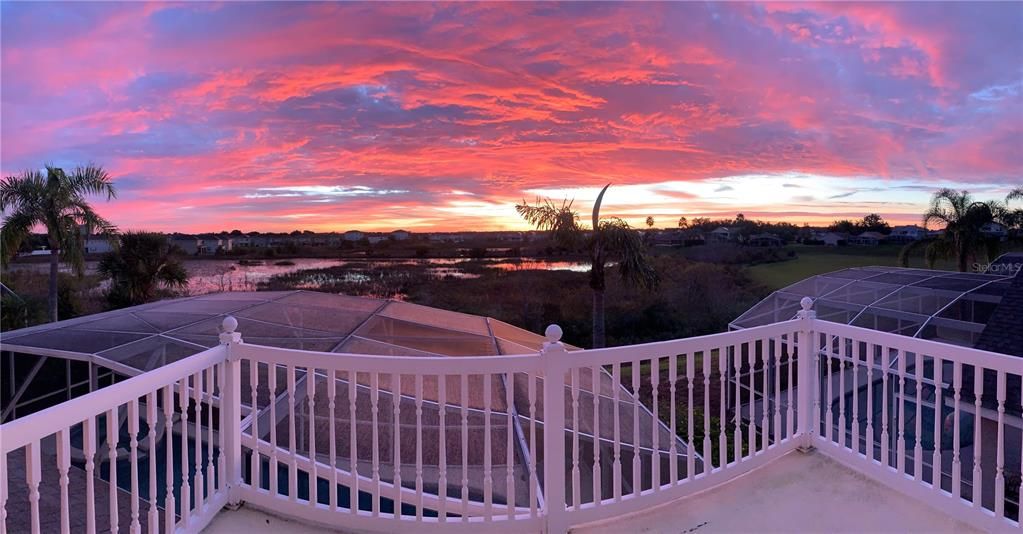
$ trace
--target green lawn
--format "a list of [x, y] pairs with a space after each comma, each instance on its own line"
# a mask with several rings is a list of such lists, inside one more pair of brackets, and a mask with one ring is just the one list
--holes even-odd
[[[836, 247], [792, 245], [786, 249], [795, 251], [797, 258], [792, 260], [756, 265], [748, 268], [748, 272], [753, 279], [772, 290], [778, 289], [815, 275], [852, 267], [875, 266], [897, 266], [898, 253], [901, 247], [893, 245], [886, 245], [875, 247]], [[918, 254], [911, 258], [910, 266], [924, 268], [923, 254]], [[955, 264], [950, 261], [938, 261], [936, 269], [955, 270]]]

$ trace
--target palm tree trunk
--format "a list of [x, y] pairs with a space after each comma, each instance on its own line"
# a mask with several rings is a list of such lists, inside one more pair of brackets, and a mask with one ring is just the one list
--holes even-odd
[[51, 322], [58, 322], [58, 289], [57, 284], [58, 280], [59, 260], [59, 253], [57, 249], [51, 247], [50, 254], [50, 265], [48, 295], [48, 311]]
[[604, 304], [604, 291], [594, 289], [593, 293], [592, 326], [592, 348], [603, 348], [605, 345], [605, 327]]

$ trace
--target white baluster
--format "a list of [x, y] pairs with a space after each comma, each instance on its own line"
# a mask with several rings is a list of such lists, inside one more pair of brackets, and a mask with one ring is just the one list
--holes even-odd
[[846, 426], [845, 403], [845, 379], [846, 359], [841, 358], [844, 351], [847, 359], [849, 356], [847, 349], [851, 348], [846, 343], [845, 339], [839, 337], [838, 340], [839, 345], [836, 352], [838, 362], [839, 384], [838, 398], [839, 402], [838, 421], [838, 445], [845, 448]]
[[338, 507], [337, 455], [336, 446], [337, 437], [336, 428], [336, 403], [337, 371], [331, 368], [327, 373], [327, 377], [328, 381], [327, 385], [329, 420], [329, 459], [331, 468], [330, 475], [329, 506], [331, 511], [336, 512]]
[[632, 472], [633, 492], [636, 497], [640, 495], [642, 487], [640, 449], [639, 414], [639, 394], [641, 374], [641, 365], [639, 360], [635, 360], [631, 363], [632, 379], [632, 393], [633, 397], [632, 402], [633, 411], [632, 422], [633, 432], [632, 461]]
[[[207, 454], [206, 477], [206, 490], [207, 500], [212, 499], [216, 490], [216, 483], [217, 473], [214, 466], [214, 445], [215, 441], [213, 417], [215, 380], [214, 366], [210, 366], [205, 370], [206, 380], [206, 385], [205, 396], [208, 408], [206, 411], [207, 415], [207, 439], [206, 448]], [[259, 482], [255, 475], [255, 471], [251, 472], [253, 489], [259, 489]], [[258, 447], [254, 447], [252, 456], [258, 458]], [[253, 408], [253, 420], [258, 412], [254, 403]]]
[[194, 435], [194, 462], [195, 474], [193, 478], [193, 488], [194, 494], [193, 505], [197, 512], [202, 508], [204, 501], [204, 497], [203, 493], [205, 485], [204, 476], [202, 472], [203, 463], [202, 446], [203, 378], [202, 371], [193, 374], [193, 384], [192, 393], [195, 406]]
[[[163, 411], [165, 422], [165, 445], [166, 449], [165, 462], [165, 481], [166, 485], [164, 503], [164, 532], [174, 532], [176, 523], [176, 503], [174, 493], [174, 484], [173, 459], [174, 455], [173, 430], [174, 423], [173, 418], [174, 394], [173, 385], [168, 385], [163, 388]], [[91, 498], [87, 502], [91, 502]]]
[[899, 403], [897, 413], [898, 428], [897, 437], [897, 469], [900, 474], [906, 474], [906, 469], [905, 463], [906, 455], [905, 433], [906, 421], [905, 409], [906, 401], [905, 385], [906, 381], [905, 377], [907, 353], [903, 350], [898, 350], [898, 371], [899, 377], [898, 388], [898, 392], [895, 396]]
[[[685, 355], [686, 369], [685, 371], [687, 383], [687, 394], [688, 398], [686, 420], [687, 418], [687, 452], [686, 456], [687, 462], [687, 479], [691, 481], [696, 476], [695, 467], [694, 423], [694, 394], [693, 387], [695, 370], [694, 351]], [[655, 422], [655, 426], [659, 426]]]
[[882, 418], [881, 441], [881, 459], [882, 465], [886, 467], [890, 466], [891, 462], [889, 446], [890, 445], [889, 438], [888, 423], [889, 419], [888, 412], [889, 403], [888, 376], [890, 367], [889, 358], [889, 352], [886, 347], [880, 346], [879, 354], [881, 367], [882, 389]]
[[[253, 412], [251, 428], [252, 435], [258, 444], [262, 437], [259, 431], [259, 415], [260, 411], [258, 403], [259, 373], [260, 362], [251, 359], [249, 362], [250, 399]], [[262, 488], [261, 463], [261, 457], [257, 446], [253, 448], [250, 461], [251, 484], [253, 489], [257, 491]]]
[[370, 381], [371, 387], [370, 391], [372, 428], [371, 432], [372, 436], [371, 464], [373, 488], [372, 493], [372, 513], [373, 517], [379, 517], [381, 501], [381, 490], [380, 459], [379, 454], [380, 450], [379, 431], [379, 400], [380, 396], [379, 381], [379, 372], [372, 372], [370, 375]]
[[109, 481], [108, 485], [110, 522], [111, 532], [117, 533], [119, 529], [119, 517], [117, 475], [117, 446], [119, 438], [119, 429], [118, 408], [116, 407], [106, 412], [108, 457], [109, 475]]
[[602, 434], [599, 419], [600, 410], [599, 406], [600, 400], [602, 370], [600, 366], [594, 365], [591, 369], [591, 379], [593, 410], [593, 427], [594, 431], [593, 448], [592, 485], [593, 503], [599, 506], [603, 498], [602, 493], [602, 471], [600, 449], [600, 445]]
[[826, 381], [826, 386], [827, 404], [824, 423], [826, 440], [832, 444], [834, 423], [833, 414], [833, 407], [834, 399], [832, 383], [832, 366], [832, 355], [835, 344], [835, 335], [826, 335], [827, 343], [825, 351], [825, 360], [824, 377]]
[[[757, 359], [761, 364], [761, 408], [760, 449], [762, 452], [767, 450], [769, 441], [769, 433], [770, 421], [769, 423], [770, 390], [768, 384], [768, 370], [769, 344], [765, 341], [760, 344], [760, 351], [758, 352]], [[751, 416], [754, 413], [751, 407]], [[755, 397], [751, 400], [755, 400]]]
[[942, 432], [943, 402], [943, 382], [942, 375], [943, 369], [942, 360], [936, 356], [933, 359], [933, 373], [935, 386], [934, 395], [934, 420], [933, 424], [934, 446], [932, 456], [932, 485], [934, 489], [940, 492], [942, 488], [942, 463], [941, 456]]
[[[827, 372], [822, 373], [821, 360], [820, 340], [827, 337], [816, 332], [811, 335], [801, 334], [806, 335], [808, 342], [808, 350], [813, 352], [812, 372], [815, 379], [813, 384], [809, 384], [810, 393], [813, 399], [813, 431], [814, 437], [821, 437], [818, 431], [823, 420], [821, 404], [821, 389], [823, 385], [816, 380], [825, 380], [828, 374]], [[830, 347], [825, 347], [825, 352], [830, 353]], [[806, 430], [811, 431], [809, 425]]]
[[514, 518], [515, 506], [514, 474], [513, 471], [515, 458], [514, 456], [515, 446], [513, 441], [514, 429], [513, 418], [514, 396], [514, 375], [511, 373], [507, 373], [505, 379], [505, 390], [506, 396], [505, 400], [506, 406], [506, 451], [507, 455], [506, 460], [506, 498], [508, 517], [509, 521]]
[[650, 375], [652, 391], [652, 402], [651, 406], [652, 416], [651, 434], [652, 442], [651, 462], [652, 478], [652, 487], [653, 491], [659, 491], [661, 486], [660, 475], [661, 456], [659, 446], [659, 431], [661, 427], [658, 410], [658, 395], [660, 367], [658, 357], [652, 357], [650, 361]]
[[[672, 486], [679, 484], [678, 467], [678, 449], [677, 444], [678, 440], [677, 427], [677, 397], [678, 363], [676, 353], [669, 355], [669, 363], [668, 376], [670, 392], [669, 402], [670, 410], [670, 426], [671, 438], [669, 462], [669, 474]], [[689, 456], [689, 450], [685, 453]]]
[[417, 521], [422, 521], [423, 517], [424, 504], [423, 455], [423, 429], [422, 425], [423, 405], [423, 377], [419, 372], [415, 376], [415, 398], [416, 420], [416, 474], [415, 483], [417, 503], [416, 512]]
[[732, 347], [733, 367], [735, 375], [735, 399], [734, 406], [735, 410], [734, 419], [735, 430], [734, 437], [734, 455], [736, 463], [741, 463], [743, 459], [743, 429], [741, 411], [741, 373], [742, 357], [741, 352], [742, 348], [741, 344]]
[[347, 375], [348, 381], [348, 389], [350, 432], [349, 438], [350, 446], [350, 462], [352, 478], [353, 483], [350, 489], [349, 511], [353, 514], [357, 514], [359, 510], [359, 476], [358, 465], [359, 459], [357, 439], [357, 415], [356, 411], [357, 403], [357, 373], [354, 371], [348, 371]]
[[983, 388], [984, 384], [983, 379], [983, 368], [978, 365], [974, 365], [974, 388], [975, 392], [974, 411], [974, 433], [973, 448], [974, 452], [973, 467], [973, 474], [972, 503], [975, 508], [980, 508], [982, 504], [982, 470], [981, 465], [982, 443], [981, 437], [982, 419], [981, 415]]
[[189, 377], [185, 376], [179, 382], [179, 392], [178, 397], [181, 416], [181, 442], [180, 440], [181, 471], [180, 512], [182, 525], [187, 527], [190, 521], [191, 503], [191, 489], [189, 479], [188, 437], [189, 433], [188, 426], [189, 391]]
[[[219, 475], [216, 479], [216, 485], [217, 489], [227, 491], [228, 482], [226, 477], [227, 469], [226, 461], [227, 457], [226, 453], [227, 449], [226, 440], [229, 433], [228, 427], [229, 423], [226, 417], [221, 417], [219, 424], [217, 441], [218, 447], [216, 458], [216, 470]], [[214, 365], [214, 377], [217, 385], [217, 389], [221, 397], [226, 397], [227, 389], [225, 383], [228, 372], [227, 367], [227, 361]], [[253, 450], [253, 454], [258, 455], [258, 445]], [[258, 411], [253, 414], [253, 420], [258, 416]], [[258, 436], [254, 429], [253, 434]], [[254, 486], [258, 489], [260, 485]]]
[[[711, 407], [710, 404], [710, 381], [712, 361], [712, 349], [704, 349], [702, 353], [703, 387], [704, 415], [703, 460], [703, 474], [709, 474], [713, 467], [712, 460], [712, 446], [710, 418]], [[673, 432], [672, 441], [673, 447], [677, 440], [677, 436]], [[674, 393], [672, 396], [672, 404], [674, 404]], [[673, 455], [672, 460], [674, 466], [675, 460]]]
[[[393, 447], [394, 477], [394, 486], [400, 490], [402, 486], [401, 467], [402, 463], [401, 454], [401, 441], [400, 412], [401, 390], [401, 374], [395, 373], [391, 375], [392, 391]], [[402, 492], [398, 490], [394, 504], [394, 519], [401, 519], [402, 496]]]
[[[298, 474], [297, 459], [298, 451], [296, 425], [296, 372], [294, 366], [288, 365], [286, 369], [286, 376], [288, 407], [288, 430], [289, 434], [288, 449], [289, 454], [288, 483], [289, 492], [288, 497], [291, 502], [297, 502], [298, 485], [297, 484]], [[374, 437], [376, 432], [375, 419], [374, 421]]]
[[[30, 509], [30, 526], [32, 534], [40, 534], [41, 530], [41, 522], [39, 506], [40, 497], [39, 486], [41, 479], [41, 464], [40, 449], [41, 445], [39, 441], [33, 441], [25, 446], [26, 479]], [[5, 471], [4, 476], [8, 474]]]
[[[268, 382], [270, 417], [269, 421], [270, 441], [271, 442], [269, 468], [269, 489], [274, 498], [280, 498], [279, 475], [279, 466], [277, 454], [278, 442], [277, 430], [278, 422], [276, 410], [276, 406], [278, 401], [277, 388], [277, 374], [278, 366], [275, 364], [268, 364]], [[354, 411], [354, 404], [353, 402], [352, 426], [354, 435], [355, 422]], [[350, 389], [354, 390], [354, 381], [349, 384]], [[357, 488], [357, 475], [355, 478], [355, 485]]]
[[[1004, 405], [1006, 397], [1006, 375], [1004, 371], [998, 370], [996, 377], [997, 421], [997, 443], [995, 481], [995, 516], [1001, 518], [1005, 516], [1004, 509], [1005, 505], [1004, 454], [1004, 442], [1005, 438], [1004, 431], [1004, 419], [1005, 409]], [[976, 446], [979, 448], [979, 442]]]
[[8, 495], [7, 457], [7, 453], [0, 453], [0, 473], [4, 473], [0, 478], [0, 534], [8, 534], [7, 523], [7, 511], [6, 506]]
[[[57, 457], [57, 465], [59, 473], [60, 497], [60, 514], [61, 530], [62, 534], [68, 534], [70, 530], [69, 489], [70, 449], [69, 429], [63, 429], [56, 434]], [[6, 480], [7, 474], [5, 469], [3, 478]]]
[[460, 377], [460, 392], [461, 436], [461, 455], [462, 461], [461, 484], [461, 498], [462, 502], [461, 513], [461, 518], [463, 522], [467, 522], [469, 517], [468, 508], [469, 483], [468, 478], [468, 458], [469, 450], [468, 445], [469, 439], [468, 434], [469, 430], [468, 419], [468, 375], [463, 373]]
[[953, 424], [953, 447], [952, 470], [952, 492], [956, 500], [960, 499], [961, 495], [961, 469], [960, 446], [960, 407], [962, 380], [962, 364], [958, 361], [953, 361], [953, 393], [954, 404], [953, 415], [954, 419]]
[[307, 402], [308, 416], [307, 422], [308, 430], [308, 456], [311, 462], [311, 467], [309, 472], [308, 485], [309, 505], [315, 507], [318, 502], [318, 477], [316, 471], [317, 459], [315, 429], [316, 425], [315, 410], [316, 380], [316, 369], [308, 366], [306, 369]]
[[620, 362], [615, 362], [612, 369], [613, 395], [613, 435], [614, 439], [613, 478], [613, 490], [615, 502], [619, 502], [622, 497], [622, 478], [621, 455], [620, 414], [620, 390], [622, 386], [621, 381], [621, 366]]
[[859, 385], [858, 381], [859, 369], [862, 359], [862, 345], [857, 339], [851, 340], [854, 348], [852, 349], [853, 355], [852, 377], [853, 383], [852, 388], [853, 394], [852, 401], [852, 438], [851, 436], [852, 449], [859, 455], [860, 448], [859, 409]]
[[493, 515], [493, 493], [492, 460], [493, 453], [492, 446], [491, 426], [492, 388], [492, 376], [488, 374], [482, 375], [483, 381], [484, 425], [484, 444], [483, 448], [484, 464], [484, 508], [485, 520], [490, 521]]
[[923, 387], [924, 369], [923, 354], [917, 351], [915, 361], [914, 381], [915, 385], [916, 400], [914, 460], [914, 477], [917, 482], [922, 482], [923, 478], [922, 474], [923, 468], [923, 453], [921, 440], [922, 432], [922, 399], [921, 394]]
[[787, 406], [786, 410], [787, 428], [786, 437], [791, 438], [795, 432], [795, 418], [793, 392], [794, 388], [793, 369], [793, 356], [795, 349], [795, 334], [788, 334], [788, 353], [786, 361], [787, 385]]
[[[783, 433], [781, 423], [781, 413], [780, 409], [781, 393], [781, 367], [780, 354], [778, 350], [777, 337], [770, 337], [770, 351], [769, 355], [773, 358], [774, 392], [774, 401], [772, 404], [773, 428], [773, 439], [776, 444], [781, 442], [783, 438]], [[705, 429], [709, 429], [708, 421], [705, 420]], [[706, 382], [704, 390], [706, 393]]]
[[150, 534], [156, 534], [159, 530], [159, 514], [157, 504], [157, 472], [156, 451], [158, 424], [158, 393], [154, 391], [146, 395], [146, 422], [148, 429], [147, 436], [149, 453], [148, 454], [148, 492], [149, 506], [147, 520], [147, 526]]
[[[97, 430], [95, 417], [89, 416], [83, 422], [83, 451], [85, 458], [85, 470], [86, 492], [85, 500], [86, 508], [86, 534], [96, 534], [96, 529], [95, 464]], [[5, 455], [0, 455], [0, 458], [5, 458]]]
[[874, 443], [874, 431], [873, 422], [875, 418], [873, 406], [873, 382], [875, 359], [876, 345], [867, 342], [866, 346], [867, 352], [866, 358], [867, 378], [867, 405], [866, 414], [867, 418], [865, 431], [866, 435], [865, 452], [871, 460], [875, 460]]
[[530, 511], [530, 517], [537, 517], [538, 513], [538, 499], [537, 490], [539, 485], [537, 472], [536, 459], [538, 452], [536, 442], [536, 421], [537, 417], [536, 408], [536, 383], [537, 377], [531, 373], [527, 373], [527, 377], [529, 382], [527, 390], [530, 417], [529, 448], [530, 453], [529, 462], [530, 482], [529, 489]]
[[134, 398], [127, 404], [128, 414], [129, 448], [130, 452], [131, 502], [131, 519], [130, 532], [137, 534], [141, 532], [139, 505], [138, 449], [139, 413], [138, 398]]
[[748, 366], [749, 384], [749, 404], [748, 441], [748, 453], [751, 458], [756, 455], [756, 442], [757, 430], [755, 424], [756, 419], [755, 410], [756, 395], [755, 386], [755, 376], [756, 344], [751, 342], [746, 344], [747, 350], [745, 358]]
[[447, 394], [446, 387], [447, 375], [438, 376], [438, 405], [439, 415], [438, 438], [438, 494], [440, 501], [438, 513], [439, 518], [442, 523], [447, 521], [447, 500], [448, 496], [447, 479], [447, 451], [446, 428]]
[[579, 396], [579, 371], [577, 367], [573, 367], [570, 372], [571, 380], [570, 392], [571, 396], [572, 420], [572, 435], [571, 486], [573, 505], [573, 510], [579, 510], [581, 506], [581, 476], [579, 462], [579, 452], [580, 448], [579, 439], [579, 404], [578, 400]]
[[718, 440], [719, 448], [719, 455], [718, 468], [722, 470], [728, 463], [727, 437], [725, 430], [727, 426], [726, 406], [727, 402], [726, 378], [727, 358], [727, 346], [723, 346], [718, 349], [718, 366], [720, 393], [719, 399], [720, 405], [720, 419]]

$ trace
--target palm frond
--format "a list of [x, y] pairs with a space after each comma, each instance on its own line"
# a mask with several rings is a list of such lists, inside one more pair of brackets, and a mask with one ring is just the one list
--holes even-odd
[[617, 261], [622, 279], [629, 283], [645, 288], [655, 287], [658, 281], [656, 272], [650, 264], [646, 255], [642, 237], [623, 220], [614, 216], [599, 222], [599, 238], [608, 260]]
[[103, 168], [90, 163], [88, 165], [77, 167], [71, 175], [66, 177], [69, 189], [79, 195], [90, 194], [105, 195], [108, 200], [116, 198], [116, 190], [108, 174]]
[[574, 247], [578, 242], [581, 236], [581, 229], [578, 223], [578, 216], [572, 209], [572, 201], [565, 200], [559, 205], [548, 199], [542, 199], [538, 198], [535, 204], [531, 205], [525, 202], [516, 206], [516, 212], [534, 227], [541, 231], [550, 232], [555, 242], [567, 247]]

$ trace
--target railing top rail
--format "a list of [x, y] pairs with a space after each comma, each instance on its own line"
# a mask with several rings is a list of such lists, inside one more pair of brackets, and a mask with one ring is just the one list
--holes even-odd
[[653, 355], [662, 356], [672, 354], [682, 354], [716, 349], [738, 344], [751, 342], [785, 334], [790, 334], [799, 330], [800, 320], [795, 319], [739, 330], [701, 336], [641, 344], [567, 352], [565, 358], [568, 365], [590, 365], [610, 363], [616, 361], [628, 361], [639, 358], [648, 358]]
[[15, 420], [0, 426], [0, 454], [5, 454], [58, 431], [72, 426], [86, 419], [97, 415], [155, 391], [174, 382], [225, 360], [227, 347], [220, 345], [202, 352], [71, 400]]
[[923, 339], [909, 337], [898, 334], [869, 329], [845, 324], [831, 322], [817, 319], [813, 327], [816, 332], [832, 335], [838, 335], [913, 353], [918, 353], [930, 356], [936, 356], [946, 360], [955, 361], [988, 369], [1002, 371], [1013, 374], [1023, 374], [1023, 358]]
[[540, 354], [485, 356], [440, 356], [436, 357], [396, 356], [343, 353], [330, 353], [280, 348], [242, 343], [233, 348], [240, 358], [266, 363], [323, 369], [350, 370], [358, 372], [374, 372], [412, 374], [463, 374], [521, 372], [538, 372], [541, 368]]

